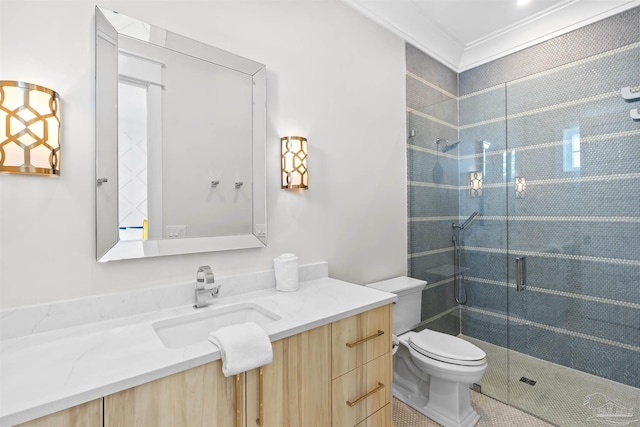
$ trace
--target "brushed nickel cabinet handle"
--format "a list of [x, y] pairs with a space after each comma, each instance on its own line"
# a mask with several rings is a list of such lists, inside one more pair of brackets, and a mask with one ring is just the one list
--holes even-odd
[[378, 386], [369, 392], [357, 399], [352, 402], [348, 400], [347, 402], [346, 402], [349, 407], [353, 407], [362, 401], [384, 388], [384, 384], [380, 382], [378, 382]]
[[350, 343], [346, 343], [346, 347], [352, 348], [364, 343], [368, 341], [376, 338], [384, 334], [384, 331], [378, 329], [377, 333], [374, 334], [370, 336], [354, 342]]

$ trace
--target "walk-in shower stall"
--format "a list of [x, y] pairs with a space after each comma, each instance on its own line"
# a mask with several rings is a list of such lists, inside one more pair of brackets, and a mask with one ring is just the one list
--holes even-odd
[[409, 275], [430, 282], [423, 294], [421, 327], [458, 335], [485, 349], [490, 367], [479, 385], [481, 392], [559, 425], [640, 425], [640, 122], [632, 116], [640, 110], [640, 8], [635, 8], [473, 69], [457, 74], [408, 44], [407, 49], [407, 134], [409, 214]]

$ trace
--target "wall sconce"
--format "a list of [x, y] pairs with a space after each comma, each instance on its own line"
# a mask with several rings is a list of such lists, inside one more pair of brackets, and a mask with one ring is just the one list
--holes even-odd
[[469, 177], [469, 182], [470, 196], [475, 197], [482, 196], [482, 190], [483, 182], [482, 171], [473, 171], [475, 172], [470, 172]]
[[299, 136], [287, 136], [281, 138], [281, 188], [291, 190], [304, 190], [308, 189], [308, 182], [307, 159], [308, 155], [307, 148], [307, 139]]
[[46, 175], [60, 175], [60, 99], [57, 93], [47, 88], [28, 83], [13, 81], [0, 81], [0, 172], [10, 173]]
[[525, 177], [515, 177], [515, 197], [518, 198], [525, 198], [526, 192], [526, 181]]

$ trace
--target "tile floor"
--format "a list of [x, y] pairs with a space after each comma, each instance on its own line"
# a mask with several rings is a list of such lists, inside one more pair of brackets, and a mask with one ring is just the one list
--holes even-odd
[[[484, 395], [471, 391], [472, 404], [481, 417], [475, 427], [553, 427], [549, 424], [539, 419]], [[394, 398], [393, 401], [393, 421], [396, 427], [438, 427], [440, 425], [402, 402]]]
[[[509, 401], [511, 405], [556, 425], [564, 427], [595, 427], [626, 426], [640, 427], [640, 389], [612, 381], [563, 366], [552, 363], [468, 337], [463, 338], [483, 349], [487, 355], [488, 368], [480, 383], [483, 395], [490, 396], [501, 401]], [[536, 381], [534, 387], [520, 381], [522, 376]]]
[[[481, 382], [482, 394], [471, 391], [472, 404], [481, 417], [476, 427], [546, 427], [550, 426], [573, 427], [608, 427], [617, 426], [640, 427], [640, 389], [632, 387], [552, 363], [468, 337], [463, 338], [486, 351], [489, 366]], [[438, 424], [398, 400], [393, 398], [393, 419], [396, 427], [438, 427]], [[537, 381], [533, 386], [519, 381], [522, 376]], [[509, 401], [512, 406], [506, 405], [502, 401]]]

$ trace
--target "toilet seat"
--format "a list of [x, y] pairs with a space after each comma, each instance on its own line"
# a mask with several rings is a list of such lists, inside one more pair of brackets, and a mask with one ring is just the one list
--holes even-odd
[[408, 340], [408, 344], [417, 352], [424, 356], [441, 362], [465, 366], [479, 366], [485, 364], [486, 353], [476, 346], [464, 340], [454, 336], [426, 329], [420, 332], [412, 334]]

